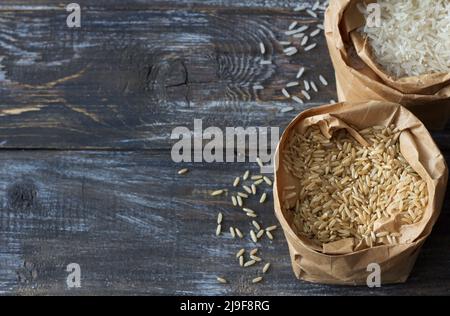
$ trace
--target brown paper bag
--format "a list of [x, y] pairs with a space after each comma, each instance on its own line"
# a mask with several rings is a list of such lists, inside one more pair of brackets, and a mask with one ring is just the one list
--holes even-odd
[[[408, 77], [396, 79], [387, 74], [375, 60], [371, 52], [370, 45], [357, 30], [364, 25], [365, 21], [363, 14], [358, 10], [356, 4], [362, 0], [331, 0], [325, 15], [325, 34], [329, 50], [336, 74], [337, 88], [339, 101], [359, 101], [374, 100], [387, 101], [401, 104], [413, 112], [429, 129], [443, 129], [450, 118], [450, 73], [436, 74], [429, 74], [416, 77]], [[366, 0], [365, 3], [376, 2], [373, 0]]]
[[[293, 269], [297, 278], [313, 282], [336, 284], [365, 284], [368, 275], [367, 266], [371, 263], [378, 263], [381, 268], [381, 280], [383, 284], [404, 282], [408, 278], [419, 251], [437, 219], [443, 202], [448, 176], [447, 166], [443, 157], [424, 125], [407, 109], [397, 104], [379, 101], [371, 101], [360, 103], [341, 103], [313, 108], [301, 113], [292, 121], [283, 134], [275, 154], [275, 176], [274, 195], [275, 213], [284, 231], [289, 247]], [[318, 124], [323, 132], [332, 134], [336, 130], [345, 128], [361, 143], [360, 135], [356, 131], [378, 125], [388, 126], [392, 124], [401, 132], [399, 140], [401, 152], [412, 167], [427, 183], [429, 202], [421, 221], [415, 224], [396, 227], [401, 234], [398, 245], [384, 245], [355, 251], [353, 243], [345, 240], [328, 244], [319, 249], [306, 238], [297, 236], [291, 225], [293, 221], [291, 213], [284, 210], [280, 198], [283, 187], [294, 185], [299, 187], [299, 181], [283, 169], [283, 151], [293, 131], [304, 131], [307, 127]]]

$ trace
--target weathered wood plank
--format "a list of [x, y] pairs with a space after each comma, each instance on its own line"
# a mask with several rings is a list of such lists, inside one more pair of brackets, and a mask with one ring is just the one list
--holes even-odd
[[[295, 280], [291, 270], [287, 247], [281, 231], [275, 233], [276, 239], [271, 244], [266, 238], [261, 245], [261, 256], [274, 264], [264, 283], [256, 286], [248, 284], [249, 279], [256, 275], [261, 266], [242, 271], [233, 255], [242, 247], [249, 249], [254, 247], [248, 236], [242, 241], [234, 241], [226, 234], [219, 238], [214, 236], [217, 211], [223, 212], [225, 229], [232, 225], [246, 232], [250, 229], [249, 221], [242, 212], [232, 207], [228, 196], [210, 197], [208, 191], [221, 188], [231, 189], [232, 180], [247, 168], [248, 164], [190, 164], [191, 172], [180, 177], [176, 173], [181, 166], [173, 163], [165, 151], [136, 152], [2, 151], [0, 158], [0, 293], [37, 294], [220, 294], [293, 295], [316, 294], [371, 294], [375, 295], [442, 294], [450, 292], [449, 250], [450, 232], [450, 198], [447, 194], [445, 207], [432, 235], [422, 252], [408, 284], [384, 287], [374, 291], [363, 287], [335, 287], [309, 284]], [[66, 276], [65, 267], [72, 262], [80, 263], [82, 271], [82, 289], [68, 290], [65, 283]], [[256, 199], [247, 204], [260, 214], [259, 222], [268, 225], [275, 223], [271, 201], [261, 207]], [[226, 276], [232, 284], [223, 286], [214, 281], [217, 275]]]
[[[280, 91], [284, 84], [294, 79], [300, 65], [307, 66], [305, 78], [317, 80], [317, 74], [322, 73], [333, 83], [333, 73], [323, 36], [316, 37], [319, 44], [314, 53], [286, 57], [277, 41], [288, 39], [283, 33], [295, 18], [314, 26], [313, 20], [302, 13], [295, 13], [280, 2], [255, 1], [249, 3], [249, 7], [236, 9], [234, 2], [220, 4], [216, 1], [192, 3], [186, 2], [121, 1], [85, 2], [81, 30], [70, 29], [65, 26], [66, 13], [58, 1], [39, 1], [28, 7], [24, 1], [6, 1], [0, 8], [0, 143], [3, 148], [168, 148], [167, 139], [174, 127], [192, 123], [194, 118], [203, 118], [206, 124], [211, 126], [282, 125], [288, 123], [290, 115], [280, 115], [280, 107], [285, 104], [296, 105], [285, 100]], [[296, 106], [296, 111], [335, 99], [335, 86], [331, 84], [305, 106]], [[273, 60], [273, 65], [260, 65], [259, 41], [265, 43], [267, 53], [264, 58]], [[265, 91], [255, 92], [252, 88], [256, 83], [266, 86]]]

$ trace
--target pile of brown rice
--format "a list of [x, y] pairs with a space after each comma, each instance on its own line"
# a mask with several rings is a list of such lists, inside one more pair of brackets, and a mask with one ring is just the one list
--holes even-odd
[[376, 126], [359, 132], [371, 146], [365, 148], [344, 130], [336, 131], [331, 139], [327, 139], [317, 126], [312, 126], [303, 134], [296, 132], [292, 135], [283, 152], [284, 167], [293, 176], [298, 179], [298, 186], [285, 187], [282, 194], [283, 207], [294, 214], [293, 228], [296, 233], [313, 241], [319, 246], [331, 242], [353, 237], [358, 245], [370, 247], [382, 244], [398, 244], [399, 232], [375, 231], [374, 222], [396, 218], [402, 226], [420, 222], [428, 202], [428, 195], [426, 183], [413, 169], [401, 154], [398, 138], [400, 134], [391, 127]]

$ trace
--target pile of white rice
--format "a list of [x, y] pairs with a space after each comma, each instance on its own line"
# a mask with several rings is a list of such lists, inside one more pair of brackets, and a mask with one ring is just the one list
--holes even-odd
[[[445, 73], [450, 72], [450, 0], [378, 0], [381, 10], [381, 27], [371, 27], [366, 24], [362, 31], [369, 38], [374, 55], [381, 66], [390, 74], [395, 77], [416, 76], [433, 73]], [[366, 17], [373, 12], [365, 12]]]

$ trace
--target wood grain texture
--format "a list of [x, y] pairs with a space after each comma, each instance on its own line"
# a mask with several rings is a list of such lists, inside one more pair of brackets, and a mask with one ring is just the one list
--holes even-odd
[[[114, 0], [78, 1], [82, 8], [82, 29], [66, 29], [64, 3], [52, 0], [2, 0], [0, 7], [0, 178], [0, 294], [38, 295], [53, 294], [82, 294], [221, 295], [333, 295], [337, 294], [372, 295], [450, 294], [450, 206], [448, 193], [439, 221], [421, 253], [409, 281], [404, 285], [386, 286], [374, 291], [364, 287], [339, 287], [318, 285], [297, 281], [291, 270], [287, 246], [281, 231], [275, 232], [275, 241], [264, 240], [261, 246], [263, 258], [272, 262], [273, 267], [263, 284], [249, 286], [249, 280], [261, 269], [261, 265], [242, 271], [233, 255], [241, 248], [254, 248], [248, 236], [242, 241], [232, 240], [227, 233], [219, 238], [214, 236], [217, 212], [223, 212], [225, 227], [236, 226], [247, 232], [251, 228], [247, 217], [232, 206], [229, 195], [212, 198], [209, 194], [213, 189], [230, 188], [234, 177], [243, 173], [247, 168], [256, 171], [256, 166], [245, 164], [174, 164], [170, 157], [171, 131], [179, 125], [192, 129], [194, 119], [203, 119], [203, 126], [278, 126], [283, 129], [300, 110], [336, 99], [333, 73], [323, 37], [317, 37], [318, 46], [313, 53], [286, 57], [277, 41], [288, 39], [282, 34], [294, 19], [313, 25], [311, 17], [291, 9], [302, 1], [262, 0], [241, 1], [221, 0]], [[314, 79], [321, 72], [331, 84], [302, 107], [283, 99], [280, 89], [294, 78], [301, 64], [306, 67], [305, 78]], [[82, 289], [68, 290], [66, 284], [66, 265], [72, 262], [80, 263], [82, 271]], [[261, 207], [255, 198], [249, 205], [260, 213], [260, 222], [267, 226], [276, 222], [271, 199]], [[450, 130], [432, 134], [449, 161], [450, 155]], [[259, 42], [263, 42], [274, 64], [260, 66]], [[215, 279], [218, 275], [228, 277], [230, 285], [219, 285]], [[192, 170], [185, 176], [177, 176], [177, 170], [187, 166]], [[295, 106], [295, 111], [282, 114], [280, 108], [287, 105]], [[260, 83], [267, 88], [256, 93], [251, 87]]]
[[[281, 2], [250, 2], [252, 6], [247, 7], [220, 5], [215, 1], [191, 3], [185, 2], [121, 1], [82, 1], [82, 28], [70, 29], [65, 26], [66, 12], [57, 1], [38, 1], [33, 5], [23, 7], [27, 1], [6, 1], [0, 5], [0, 90], [1, 144], [3, 148], [128, 148], [168, 148], [167, 138], [174, 127], [193, 123], [194, 118], [202, 118], [210, 126], [283, 125], [286, 116], [279, 115], [280, 107], [287, 103], [280, 91], [284, 84], [294, 79], [301, 64], [307, 67], [306, 77], [312, 79], [322, 73], [333, 83], [333, 75], [323, 36], [318, 37], [319, 46], [314, 54], [301, 54], [287, 58], [277, 40], [286, 40], [283, 32], [294, 18], [313, 25], [311, 18], [280, 6]], [[335, 99], [335, 88], [333, 84], [326, 88], [306, 106], [312, 106]], [[265, 43], [267, 50], [265, 58], [273, 60], [273, 65], [260, 65], [259, 42]], [[257, 93], [251, 88], [256, 84], [263, 84], [267, 89]]]

